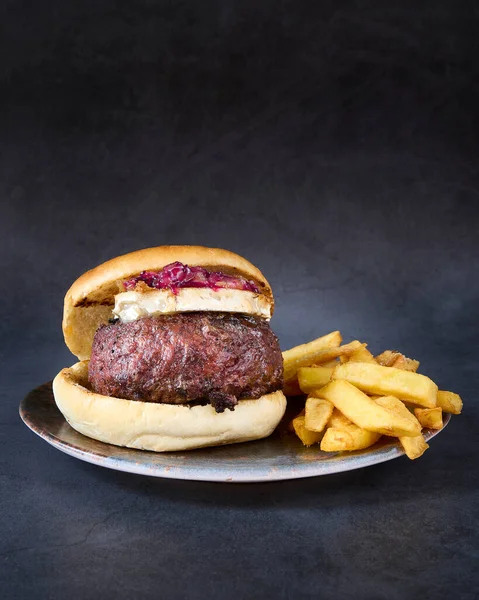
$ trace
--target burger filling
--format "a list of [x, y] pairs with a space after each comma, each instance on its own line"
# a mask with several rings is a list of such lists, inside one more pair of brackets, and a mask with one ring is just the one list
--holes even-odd
[[142, 291], [127, 291], [116, 295], [113, 315], [123, 322], [130, 322], [145, 316], [161, 314], [169, 314], [177, 312], [204, 311], [214, 311], [251, 314], [267, 319], [271, 319], [271, 304], [264, 295], [253, 292], [226, 288], [215, 290], [207, 288], [185, 288], [178, 289], [175, 293], [168, 289], [149, 289]]
[[144, 271], [137, 276], [128, 280], [123, 283], [125, 290], [130, 291], [134, 290], [138, 288], [142, 289], [144, 285], [154, 289], [168, 289], [175, 293], [182, 288], [208, 288], [214, 290], [219, 290], [225, 288], [240, 290], [259, 293], [259, 288], [254, 282], [239, 276], [234, 276], [228, 275], [222, 272], [212, 272], [200, 266], [189, 266], [177, 261], [165, 266], [160, 272]]
[[147, 402], [182, 404], [197, 402], [211, 403], [218, 413], [228, 408], [232, 410], [240, 399], [255, 399], [281, 389], [283, 385], [283, 362], [278, 340], [265, 320], [256, 316], [216, 312], [178, 312], [173, 314], [146, 316], [127, 322], [119, 320], [99, 328], [95, 335], [89, 366], [89, 380], [93, 391], [103, 395]]

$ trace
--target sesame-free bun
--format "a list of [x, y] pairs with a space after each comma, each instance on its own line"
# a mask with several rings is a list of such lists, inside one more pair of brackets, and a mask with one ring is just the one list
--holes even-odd
[[259, 288], [262, 299], [270, 305], [272, 314], [274, 306], [273, 296], [270, 285], [259, 269], [242, 257], [227, 250], [197, 246], [162, 246], [144, 249], [114, 258], [85, 273], [75, 281], [66, 294], [64, 303], [63, 330], [65, 341], [71, 352], [81, 360], [89, 359], [94, 335], [100, 325], [107, 322], [112, 315], [115, 295], [122, 290], [121, 281], [137, 276], [144, 270], [158, 271], [170, 263], [178, 261], [191, 266], [201, 266], [212, 271], [221, 271], [230, 275], [240, 276], [255, 282]]
[[94, 439], [119, 446], [159, 452], [183, 450], [242, 442], [264, 438], [270, 435], [283, 417], [286, 406], [286, 399], [281, 390], [254, 400], [240, 400], [234, 411], [228, 411], [218, 414], [211, 405], [194, 406], [133, 401], [100, 395], [88, 389], [88, 361], [83, 361], [61, 371], [53, 380], [53, 390], [56, 404], [70, 425], [79, 432]]

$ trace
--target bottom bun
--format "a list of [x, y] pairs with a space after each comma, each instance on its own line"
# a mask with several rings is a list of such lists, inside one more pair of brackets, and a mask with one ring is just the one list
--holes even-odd
[[93, 439], [120, 446], [158, 452], [183, 450], [243, 442], [267, 437], [273, 432], [283, 416], [286, 408], [286, 398], [281, 390], [254, 400], [240, 400], [234, 411], [229, 410], [217, 414], [211, 405], [195, 406], [153, 403], [127, 400], [96, 394], [88, 389], [88, 361], [83, 361], [61, 371], [53, 380], [53, 393], [58, 407], [70, 425], [79, 432]]

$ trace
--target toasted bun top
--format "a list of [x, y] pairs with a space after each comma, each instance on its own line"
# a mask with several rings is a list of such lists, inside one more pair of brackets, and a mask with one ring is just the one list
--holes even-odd
[[230, 275], [243, 277], [256, 283], [261, 292], [269, 301], [273, 308], [273, 297], [270, 285], [259, 269], [242, 257], [227, 250], [197, 246], [160, 246], [132, 252], [112, 259], [83, 274], [75, 281], [66, 294], [64, 303], [63, 330], [65, 341], [69, 349], [81, 360], [89, 359], [94, 334], [100, 325], [107, 322], [111, 316], [115, 296], [121, 289], [122, 281], [137, 276], [144, 270], [158, 271], [170, 263], [178, 261], [191, 266], [201, 266], [211, 271], [221, 271]]

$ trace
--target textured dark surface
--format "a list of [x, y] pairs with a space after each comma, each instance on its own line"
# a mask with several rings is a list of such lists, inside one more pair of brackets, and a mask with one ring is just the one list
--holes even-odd
[[[0, 588], [2, 598], [331, 598], [380, 599], [478, 597], [478, 390], [479, 288], [478, 267], [479, 17], [474, 2], [333, 3], [289, 2], [51, 2], [47, 4], [14, 1], [3, 3], [0, 83], [1, 321]], [[465, 410], [415, 463], [402, 459], [348, 474], [285, 483], [232, 486], [155, 480], [104, 470], [61, 454], [34, 436], [18, 419], [19, 399], [73, 360], [63, 343], [60, 327], [63, 294], [74, 278], [93, 265], [127, 250], [164, 243], [195, 243], [222, 246], [246, 255], [264, 271], [275, 291], [277, 306], [272, 325], [284, 348], [339, 327], [346, 338], [366, 339], [374, 352], [393, 347], [421, 360], [421, 370], [465, 398]]]

